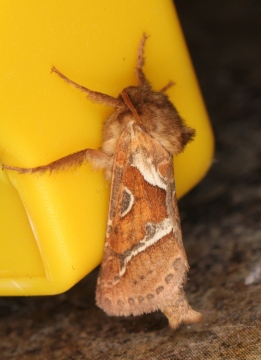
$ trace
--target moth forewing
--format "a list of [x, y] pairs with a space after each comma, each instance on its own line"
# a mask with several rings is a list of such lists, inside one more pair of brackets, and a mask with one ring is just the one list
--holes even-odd
[[97, 305], [110, 315], [136, 315], [160, 310], [168, 316], [171, 327], [176, 327], [182, 322], [187, 322], [193, 313], [200, 315], [189, 308], [183, 289], [188, 269], [188, 264], [183, 246], [176, 201], [173, 171], [173, 159], [169, 152], [158, 142], [136, 125], [130, 125], [125, 128], [117, 146], [114, 163], [111, 190], [111, 197], [107, 233], [104, 256], [100, 271], [96, 294]]

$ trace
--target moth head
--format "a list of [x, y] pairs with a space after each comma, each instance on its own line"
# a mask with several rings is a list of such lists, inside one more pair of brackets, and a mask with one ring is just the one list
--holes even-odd
[[162, 92], [157, 92], [152, 90], [148, 82], [147, 82], [140, 86], [131, 86], [124, 89], [120, 96], [126, 105], [126, 107], [122, 110], [118, 116], [119, 121], [124, 123], [128, 122], [130, 118], [134, 118], [139, 125], [150, 135], [162, 144], [171, 154], [175, 155], [182, 152], [188, 142], [192, 141], [195, 135], [195, 130], [187, 126], [175, 107], [171, 102], [166, 94]]

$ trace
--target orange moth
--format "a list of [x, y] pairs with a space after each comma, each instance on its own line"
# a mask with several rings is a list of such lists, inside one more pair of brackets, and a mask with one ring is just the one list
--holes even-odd
[[72, 166], [79, 166], [84, 162], [91, 162], [96, 169], [101, 168], [105, 170], [105, 178], [111, 182], [111, 193], [103, 261], [101, 265], [96, 292], [96, 304], [109, 315], [122, 316], [137, 315], [161, 310], [168, 318], [171, 328], [176, 329], [180, 323], [192, 323], [200, 321], [201, 314], [193, 310], [188, 303], [184, 290], [189, 267], [183, 244], [174, 181], [173, 157], [182, 151], [188, 142], [193, 139], [195, 131], [186, 125], [165, 93], [172, 83], [167, 84], [161, 91], [153, 91], [143, 71], [144, 59], [144, 46], [148, 36], [144, 35], [139, 46], [136, 70], [138, 85], [124, 88], [118, 98], [88, 89], [73, 82], [53, 67], [52, 71], [69, 83], [87, 94], [88, 98], [94, 102], [112, 106], [116, 109], [105, 122], [103, 130], [103, 143], [99, 150], [85, 149], [45, 165], [34, 168], [20, 168], [4, 165], [3, 168], [24, 173], [39, 173], [57, 171]]

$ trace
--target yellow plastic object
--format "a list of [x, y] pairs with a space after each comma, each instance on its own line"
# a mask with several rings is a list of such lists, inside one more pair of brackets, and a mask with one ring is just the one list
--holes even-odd
[[[102, 123], [113, 109], [91, 103], [84, 94], [67, 84], [54, 74], [49, 73], [53, 64], [71, 79], [94, 90], [117, 96], [124, 87], [137, 84], [134, 71], [139, 41], [144, 31], [150, 35], [145, 48], [146, 63], [144, 71], [155, 89], [160, 89], [171, 80], [175, 81], [175, 86], [168, 90], [168, 94], [188, 124], [197, 130], [196, 140], [175, 160], [176, 181], [179, 197], [191, 189], [205, 174], [211, 162], [213, 151], [213, 138], [211, 129], [173, 4], [171, 0], [136, 0], [132, 1], [112, 0], [89, 1], [85, 0], [39, 0], [29, 1], [1, 0], [0, 27], [1, 46], [0, 65], [0, 160], [5, 164], [22, 167], [33, 167], [46, 164], [61, 157], [85, 148], [98, 148], [101, 143]], [[85, 165], [80, 168], [50, 175], [20, 175], [14, 172], [0, 170], [0, 295], [34, 295], [55, 294], [67, 290], [99, 264], [102, 258], [109, 196], [109, 185], [105, 182], [102, 172], [93, 171], [90, 165]]]

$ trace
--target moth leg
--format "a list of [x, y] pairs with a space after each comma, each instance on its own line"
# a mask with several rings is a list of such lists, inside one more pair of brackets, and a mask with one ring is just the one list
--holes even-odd
[[146, 41], [149, 36], [144, 33], [139, 46], [138, 50], [138, 54], [136, 66], [136, 74], [138, 81], [138, 85], [141, 86], [146, 86], [150, 87], [150, 85], [143, 71], [143, 67], [145, 63], [144, 53], [144, 49]]
[[71, 167], [77, 167], [81, 165], [85, 162], [91, 162], [95, 168], [105, 169], [107, 171], [111, 170], [112, 164], [112, 159], [110, 156], [99, 150], [89, 149], [86, 149], [79, 151], [69, 155], [45, 165], [32, 168], [23, 168], [6, 165], [2, 165], [2, 168], [6, 170], [10, 170], [19, 172], [20, 174], [33, 173], [40, 173], [42, 174], [49, 171], [51, 173], [55, 171], [61, 171]]
[[117, 98], [112, 97], [112, 96], [95, 91], [89, 89], [83, 86], [78, 84], [67, 77], [57, 69], [53, 66], [51, 69], [51, 73], [53, 72], [55, 73], [69, 84], [82, 91], [87, 93], [89, 99], [96, 103], [99, 103], [115, 107], [120, 107], [122, 106], [122, 102]]

